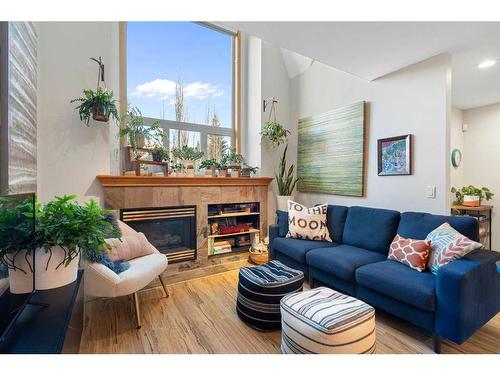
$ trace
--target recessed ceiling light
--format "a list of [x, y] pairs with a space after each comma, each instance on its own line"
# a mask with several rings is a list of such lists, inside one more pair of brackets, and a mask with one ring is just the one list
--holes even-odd
[[478, 68], [483, 69], [485, 69], [491, 67], [495, 65], [497, 61], [495, 60], [486, 60], [482, 62], [478, 65]]

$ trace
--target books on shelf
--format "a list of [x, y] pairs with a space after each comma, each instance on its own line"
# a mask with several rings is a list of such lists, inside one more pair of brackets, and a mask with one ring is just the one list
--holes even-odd
[[232, 248], [232, 246], [230, 242], [228, 241], [215, 241], [212, 248], [212, 255], [225, 253], [230, 252], [231, 252]]

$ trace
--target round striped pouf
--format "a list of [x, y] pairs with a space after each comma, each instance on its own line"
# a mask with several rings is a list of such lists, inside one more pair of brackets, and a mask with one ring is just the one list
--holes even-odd
[[257, 330], [264, 331], [269, 331], [281, 329], [280, 300], [287, 294], [294, 292], [302, 291], [304, 276], [303, 272], [288, 267], [277, 261], [274, 260], [270, 262], [256, 267], [242, 267], [239, 272], [239, 279], [236, 309], [239, 317], [246, 323]]
[[288, 354], [357, 354], [374, 353], [376, 341], [375, 320], [375, 311], [373, 307], [353, 297], [345, 295], [325, 287], [319, 287], [308, 291], [290, 294], [281, 300], [282, 327], [282, 335], [281, 352]]

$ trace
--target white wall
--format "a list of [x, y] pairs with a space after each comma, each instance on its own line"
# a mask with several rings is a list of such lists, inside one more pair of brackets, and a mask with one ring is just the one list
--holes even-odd
[[74, 104], [70, 104], [70, 100], [81, 96], [83, 88], [91, 88], [95, 90], [97, 81], [97, 64], [88, 58], [101, 56], [105, 65], [106, 81], [108, 88], [113, 89], [117, 99], [119, 95], [118, 23], [114, 22], [73, 22], [69, 23], [55, 22], [42, 22], [38, 24], [39, 32], [38, 153], [38, 193], [41, 201], [47, 201], [55, 195], [76, 194], [83, 199], [84, 196], [97, 196], [102, 200], [102, 189], [95, 178], [96, 174], [109, 174], [116, 166], [118, 141], [116, 137], [117, 125], [113, 122], [107, 124], [90, 121], [90, 128], [80, 121]]
[[[462, 110], [454, 107], [452, 107], [451, 117], [450, 140], [450, 150], [459, 149], [464, 157], [464, 134], [462, 130], [463, 124], [463, 114]], [[464, 171], [463, 162], [456, 168], [452, 166], [450, 168], [450, 185], [459, 188], [464, 185]], [[451, 153], [450, 155], [450, 164], [451, 162]]]
[[493, 211], [492, 230], [492, 248], [496, 250], [500, 250], [500, 226], [498, 223], [498, 210], [500, 210], [500, 175], [498, 166], [500, 158], [500, 103], [476, 108], [463, 111], [463, 121], [468, 125], [468, 129], [464, 136], [464, 157], [463, 161], [464, 179], [464, 185], [471, 184], [480, 187], [485, 186], [490, 188], [495, 195], [493, 200], [486, 203], [495, 206]]
[[[411, 210], [445, 214], [449, 212], [449, 166], [450, 60], [449, 56], [441, 55], [396, 72], [371, 82], [363, 80], [320, 63], [316, 62], [303, 74], [293, 79], [291, 85], [291, 120], [296, 128], [299, 118], [324, 112], [340, 106], [363, 100], [368, 103], [366, 186], [366, 197], [348, 197], [322, 194], [298, 193], [296, 197], [299, 201], [309, 205], [326, 202], [351, 206], [356, 205], [396, 209], [402, 211]], [[377, 139], [413, 133], [414, 137], [413, 161], [414, 171], [413, 176], [391, 176], [381, 177], [377, 175]], [[425, 188], [430, 185], [436, 185], [436, 199], [425, 198]], [[296, 143], [295, 148], [291, 155], [296, 155]]]

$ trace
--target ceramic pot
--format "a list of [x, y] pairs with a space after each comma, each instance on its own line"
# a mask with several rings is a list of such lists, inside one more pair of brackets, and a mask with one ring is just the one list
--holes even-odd
[[94, 106], [93, 111], [93, 119], [96, 121], [104, 122], [108, 122], [109, 120], [110, 114], [110, 110], [109, 106], [99, 103]]
[[[41, 290], [57, 288], [71, 283], [76, 281], [80, 255], [72, 260], [68, 266], [61, 264], [65, 256], [64, 250], [61, 247], [57, 246], [52, 248], [52, 256], [43, 249], [36, 249], [35, 254], [35, 262], [36, 266], [35, 277], [35, 289]], [[19, 294], [28, 293], [33, 290], [33, 276], [31, 264], [33, 259], [29, 254], [26, 258], [26, 250], [23, 250], [17, 255], [14, 263], [17, 269], [9, 269], [9, 277], [10, 289], [13, 294]]]
[[227, 177], [227, 170], [223, 169], [219, 169], [218, 174], [219, 177]]
[[277, 198], [277, 209], [283, 211], [288, 212], [288, 201], [294, 199], [293, 196], [282, 196], [278, 195]]
[[465, 206], [472, 207], [476, 207], [480, 206], [481, 202], [480, 198], [479, 196], [465, 195], [464, 194], [463, 201], [463, 205]]
[[189, 177], [194, 177], [195, 173], [195, 172], [193, 168], [190, 168], [186, 169], [186, 176]]

